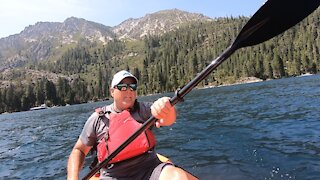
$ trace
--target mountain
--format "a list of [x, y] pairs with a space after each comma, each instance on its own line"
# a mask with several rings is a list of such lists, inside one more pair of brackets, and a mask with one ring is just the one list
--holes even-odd
[[210, 21], [211, 19], [201, 14], [191, 13], [176, 9], [171, 10], [165, 10], [150, 14], [137, 19], [129, 19], [114, 27], [111, 27], [83, 19], [74, 17], [70, 17], [63, 22], [39, 22], [34, 25], [31, 25], [25, 28], [21, 33], [0, 39], [0, 72], [9, 68], [22, 67], [28, 63], [37, 62], [50, 59], [57, 59], [69, 48], [80, 44], [89, 45], [92, 43], [105, 44], [109, 41], [117, 37], [120, 39], [130, 39], [132, 40], [139, 39], [146, 35], [159, 35], [175, 29], [186, 23], [194, 21]]
[[96, 41], [100, 41], [105, 44], [110, 39], [114, 38], [114, 35], [110, 29], [110, 27], [97, 23], [83, 19], [74, 17], [70, 17], [62, 23], [52, 22], [54, 23], [46, 22], [41, 22], [37, 23], [33, 26], [28, 27], [19, 35], [27, 41], [41, 41], [44, 37], [47, 40], [55, 41], [62, 44], [71, 44], [77, 41], [82, 38], [91, 41], [91, 42]]
[[82, 42], [88, 42], [92, 43], [97, 42], [102, 44], [106, 44], [110, 40], [114, 38], [115, 34], [111, 31], [111, 27], [105, 26], [101, 24], [74, 17], [70, 17], [61, 23], [57, 22], [39, 22], [34, 25], [31, 25], [27, 27], [19, 34], [0, 39], [0, 71], [9, 68], [20, 67], [30, 62], [36, 62], [48, 59], [49, 57], [61, 54], [66, 48], [71, 47]]
[[144, 15], [146, 16], [136, 19], [129, 19], [116, 26], [111, 29], [117, 35], [119, 39], [139, 39], [147, 35], [160, 35], [167, 32], [174, 30], [184, 24], [189, 22], [200, 21], [212, 21], [212, 19], [201, 14], [187, 12], [176, 9], [168, 10], [159, 11], [155, 13]]

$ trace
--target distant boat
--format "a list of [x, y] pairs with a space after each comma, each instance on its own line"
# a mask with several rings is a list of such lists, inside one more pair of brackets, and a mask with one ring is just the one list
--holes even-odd
[[42, 104], [41, 106], [30, 108], [31, 111], [35, 110], [39, 110], [46, 109], [48, 108], [46, 104]]
[[304, 74], [302, 74], [299, 76], [298, 77], [310, 76], [314, 74], [308, 73]]

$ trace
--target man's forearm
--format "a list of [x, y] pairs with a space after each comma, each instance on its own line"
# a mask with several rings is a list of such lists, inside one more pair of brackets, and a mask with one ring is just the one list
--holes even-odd
[[85, 154], [81, 151], [78, 149], [73, 149], [69, 157], [68, 162], [67, 170], [68, 172], [68, 180], [78, 180], [79, 178], [79, 173], [82, 168], [84, 162], [85, 156]]

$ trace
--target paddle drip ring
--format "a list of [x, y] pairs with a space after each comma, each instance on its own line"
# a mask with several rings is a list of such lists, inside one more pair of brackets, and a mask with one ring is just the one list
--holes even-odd
[[184, 102], [183, 96], [182, 98], [179, 94], [179, 91], [182, 89], [178, 88], [175, 92], [175, 96], [177, 97], [178, 102]]

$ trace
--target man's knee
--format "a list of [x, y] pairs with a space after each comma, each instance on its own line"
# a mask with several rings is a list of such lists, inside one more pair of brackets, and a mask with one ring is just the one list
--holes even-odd
[[182, 180], [197, 179], [187, 172], [182, 169], [171, 165], [166, 165], [161, 172], [159, 179], [160, 180]]

